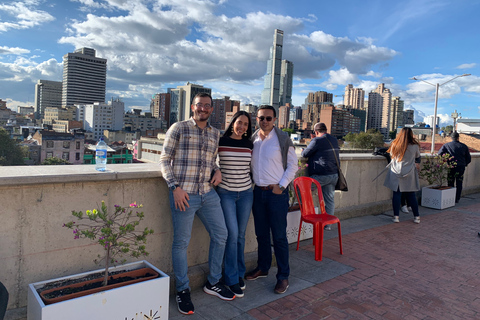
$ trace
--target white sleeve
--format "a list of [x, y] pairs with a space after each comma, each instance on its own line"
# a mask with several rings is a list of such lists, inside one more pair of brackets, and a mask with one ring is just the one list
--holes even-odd
[[292, 145], [288, 150], [287, 161], [287, 167], [284, 173], [282, 178], [279, 183], [280, 186], [286, 187], [288, 186], [290, 182], [292, 182], [295, 177], [295, 175], [298, 170], [298, 159], [296, 154], [295, 149]]

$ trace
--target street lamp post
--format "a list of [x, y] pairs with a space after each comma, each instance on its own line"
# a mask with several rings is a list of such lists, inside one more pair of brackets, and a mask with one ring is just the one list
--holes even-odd
[[461, 113], [457, 113], [457, 110], [455, 110], [454, 113], [451, 114], [452, 119], [453, 117], [454, 122], [453, 127], [453, 131], [456, 131], [456, 122], [457, 118], [461, 118]]
[[438, 83], [434, 84], [424, 80], [415, 77], [411, 78], [411, 80], [420, 81], [424, 82], [435, 87], [436, 87], [435, 98], [434, 113], [433, 126], [432, 137], [431, 150], [431, 154], [434, 154], [435, 150], [435, 134], [437, 123], [437, 113], [438, 97], [439, 87], [460, 77], [468, 76], [472, 74], [464, 74], [455, 77], [445, 82], [440, 84]]

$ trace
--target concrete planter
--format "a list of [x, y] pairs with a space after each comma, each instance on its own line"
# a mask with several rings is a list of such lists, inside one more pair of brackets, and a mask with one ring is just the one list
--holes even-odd
[[[298, 234], [301, 214], [300, 210], [296, 210], [288, 212], [287, 217], [287, 235], [288, 243], [296, 243], [298, 239]], [[302, 228], [300, 231], [300, 240], [310, 239], [313, 238], [313, 228], [312, 224], [306, 223], [302, 223]], [[318, 215], [318, 208], [315, 208], [316, 211]]]
[[59, 320], [68, 318], [70, 320], [99, 319], [126, 319], [130, 320], [159, 319], [168, 319], [169, 303], [169, 288], [170, 280], [167, 275], [146, 261], [140, 261], [110, 268], [109, 271], [123, 270], [128, 271], [143, 268], [150, 268], [157, 272], [160, 277], [80, 297], [47, 305], [42, 300], [37, 290], [49, 283], [61, 280], [79, 278], [95, 273], [103, 271], [102, 269], [56, 279], [29, 284], [28, 293], [27, 320]]
[[431, 187], [422, 187], [422, 199], [421, 204], [422, 206], [437, 209], [443, 209], [455, 206], [456, 188], [454, 187], [444, 187], [440, 189], [435, 189]]

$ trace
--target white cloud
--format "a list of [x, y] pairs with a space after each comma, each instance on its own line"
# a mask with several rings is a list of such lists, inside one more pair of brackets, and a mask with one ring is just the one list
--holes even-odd
[[30, 50], [17, 47], [14, 47], [0, 46], [0, 55], [18, 55], [30, 53]]
[[39, 3], [38, 1], [26, 1], [22, 2], [18, 1], [12, 4], [0, 4], [0, 11], [4, 12], [11, 17], [8, 22], [3, 16], [3, 22], [0, 22], [0, 33], [8, 31], [10, 29], [26, 29], [34, 27], [41, 24], [55, 20], [55, 18], [47, 12], [42, 10], [39, 10], [35, 8]]
[[471, 63], [467, 64], [462, 64], [456, 67], [458, 69], [470, 69], [476, 67], [477, 64], [475, 63]]

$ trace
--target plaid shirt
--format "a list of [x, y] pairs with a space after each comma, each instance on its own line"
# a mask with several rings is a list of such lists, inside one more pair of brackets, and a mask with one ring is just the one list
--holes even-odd
[[209, 192], [212, 187], [210, 183], [212, 173], [219, 168], [216, 163], [218, 144], [220, 136], [220, 132], [208, 124], [204, 129], [200, 129], [192, 117], [188, 120], [175, 123], [167, 131], [160, 159], [161, 172], [169, 187], [176, 185], [181, 187], [185, 191], [190, 194], [205, 194]]

